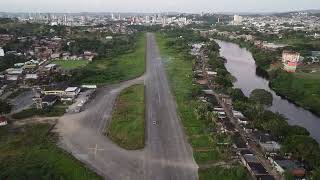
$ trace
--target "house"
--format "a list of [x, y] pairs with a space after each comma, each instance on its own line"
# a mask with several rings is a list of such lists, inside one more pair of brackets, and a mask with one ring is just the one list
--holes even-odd
[[259, 161], [254, 154], [241, 154], [241, 161], [248, 170], [253, 177], [267, 175], [269, 175], [267, 171], [264, 167]]
[[207, 95], [214, 95], [214, 94], [213, 90], [209, 90], [211, 89], [207, 90], [203, 90], [203, 92]]
[[295, 72], [299, 62], [300, 57], [300, 53], [291, 51], [283, 51], [282, 56], [282, 62], [284, 66], [284, 70], [288, 72]]
[[49, 64], [47, 65], [43, 68], [47, 71], [53, 71], [57, 69], [58, 65], [54, 64]]
[[312, 57], [316, 57], [320, 58], [320, 51], [311, 51], [311, 55]]
[[249, 155], [253, 155], [253, 152], [248, 149], [244, 149], [240, 151], [240, 154], [241, 156], [249, 154]]
[[6, 70], [7, 74], [12, 75], [21, 75], [23, 73], [23, 69], [21, 68], [10, 68]]
[[59, 84], [55, 84], [48, 86], [44, 87], [42, 91], [41, 90], [41, 94], [48, 95], [55, 95], [61, 97], [65, 94], [65, 90], [67, 89], [68, 85], [65, 83], [57, 83]]
[[80, 87], [87, 89], [96, 89], [97, 87], [97, 85], [83, 85]]
[[258, 176], [269, 175], [267, 171], [261, 163], [257, 162], [248, 162], [247, 165], [247, 167], [249, 171], [254, 177]]
[[255, 132], [254, 133], [254, 137], [258, 142], [261, 147], [262, 150], [266, 153], [271, 153], [280, 151], [281, 145], [272, 139], [271, 135], [262, 133], [258, 131], [257, 131]]
[[38, 79], [38, 75], [36, 74], [26, 74], [25, 76], [25, 80], [37, 80]]
[[219, 94], [219, 95], [224, 103], [230, 106], [232, 106], [232, 98], [230, 96], [222, 94]]
[[252, 125], [248, 124], [242, 124], [241, 126], [243, 130], [247, 133], [252, 133], [253, 132], [253, 128]]
[[208, 76], [216, 76], [217, 74], [217, 72], [212, 71], [208, 71], [206, 72]]
[[51, 59], [56, 59], [60, 58], [61, 53], [55, 53], [51, 54]]
[[232, 113], [233, 111], [233, 116], [236, 118], [244, 118], [244, 116], [241, 112], [233, 110]]
[[24, 63], [15, 63], [14, 66], [16, 68], [20, 68], [25, 65], [24, 64]]
[[64, 92], [63, 98], [69, 98], [73, 99], [80, 93], [81, 89], [77, 87], [67, 87], [69, 88], [65, 89], [65, 94]]
[[106, 38], [105, 36], [106, 40], [112, 40], [114, 38], [111, 36], [106, 36]]
[[304, 177], [306, 172], [306, 170], [304, 169], [302, 164], [296, 161], [284, 158], [280, 156], [275, 155], [275, 156], [270, 157], [268, 158], [271, 163], [276, 170], [280, 173], [283, 174], [287, 171], [291, 173], [296, 177]]
[[58, 98], [56, 95], [45, 95], [42, 99], [42, 106], [44, 107], [48, 107], [52, 106], [57, 102]]
[[8, 124], [6, 118], [4, 116], [0, 116], [0, 126], [6, 126]]
[[4, 50], [0, 47], [0, 57], [6, 56], [5, 55], [5, 54]]
[[237, 118], [237, 122], [240, 124], [244, 125], [248, 125], [250, 122], [247, 118], [243, 117], [244, 118]]

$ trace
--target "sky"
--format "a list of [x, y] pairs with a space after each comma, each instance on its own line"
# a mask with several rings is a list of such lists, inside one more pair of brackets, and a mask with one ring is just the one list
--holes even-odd
[[280, 12], [296, 10], [316, 9], [320, 9], [320, 0], [0, 0], [0, 12], [66, 12], [64, 13], [72, 12], [186, 12], [190, 13], [211, 12]]

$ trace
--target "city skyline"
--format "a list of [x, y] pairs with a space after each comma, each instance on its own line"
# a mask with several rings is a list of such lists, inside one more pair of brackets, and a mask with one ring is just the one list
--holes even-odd
[[120, 1], [112, 0], [105, 2], [101, 0], [77, 0], [79, 1], [71, 0], [58, 0], [46, 2], [33, 0], [12, 0], [10, 1], [2, 2], [0, 9], [1, 12], [61, 12], [65, 13], [82, 12], [145, 12], [149, 13], [154, 12], [185, 12], [189, 13], [212, 12], [247, 12], [251, 13], [264, 12], [278, 12], [295, 11], [313, 9], [320, 9], [320, 1], [316, 0], [299, 1], [297, 0], [281, 0], [283, 1], [268, 0], [257, 1], [251, 0], [238, 0], [234, 1], [230, 0], [224, 1], [210, 0], [191, 1], [193, 0], [177, 0], [174, 2], [168, 0], [162, 1], [156, 1], [138, 0], [128, 6], [129, 1], [124, 0]]

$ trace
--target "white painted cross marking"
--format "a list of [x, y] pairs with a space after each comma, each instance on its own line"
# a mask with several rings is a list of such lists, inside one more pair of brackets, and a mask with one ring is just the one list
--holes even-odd
[[90, 148], [88, 149], [93, 150], [94, 154], [94, 158], [95, 157], [98, 151], [102, 151], [105, 149], [99, 149], [97, 143], [94, 148]]

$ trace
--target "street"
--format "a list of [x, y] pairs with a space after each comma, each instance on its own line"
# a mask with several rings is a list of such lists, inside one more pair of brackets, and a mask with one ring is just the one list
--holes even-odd
[[[56, 127], [56, 130], [61, 137], [60, 146], [66, 150], [107, 179], [116, 180], [128, 179], [163, 180], [189, 180], [198, 179], [198, 167], [193, 158], [191, 146], [188, 144], [181, 122], [176, 111], [176, 104], [174, 98], [171, 93], [165, 71], [160, 56], [159, 50], [156, 44], [154, 35], [148, 32], [147, 36], [146, 59], [146, 74], [136, 79], [104, 87], [97, 90], [97, 95], [87, 106], [83, 112], [76, 114], [67, 114], [60, 118]], [[135, 151], [124, 150], [116, 145], [105, 136], [104, 132], [108, 123], [116, 97], [124, 89], [136, 83], [144, 83], [146, 88], [146, 144], [144, 149]]]

